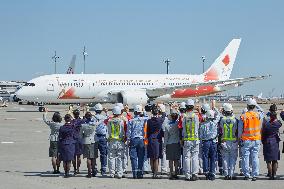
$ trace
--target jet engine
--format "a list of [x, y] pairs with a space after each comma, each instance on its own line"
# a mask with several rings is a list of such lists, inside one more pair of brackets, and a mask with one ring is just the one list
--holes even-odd
[[130, 107], [134, 107], [137, 103], [138, 104], [146, 105], [148, 100], [148, 96], [146, 95], [146, 91], [144, 90], [127, 90], [129, 91], [124, 91], [120, 92], [122, 98], [120, 100], [121, 103], [126, 104]]

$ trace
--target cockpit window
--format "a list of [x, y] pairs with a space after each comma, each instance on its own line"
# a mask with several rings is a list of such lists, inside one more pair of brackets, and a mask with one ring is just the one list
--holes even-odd
[[33, 83], [25, 83], [24, 87], [25, 86], [35, 86], [35, 84]]

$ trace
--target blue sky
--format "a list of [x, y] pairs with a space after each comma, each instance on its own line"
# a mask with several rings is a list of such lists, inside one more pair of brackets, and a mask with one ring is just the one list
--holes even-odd
[[72, 0], [60, 1], [50, 0], [44, 1], [30, 0], [24, 1], [18, 0], [0, 1], [0, 80], [29, 80], [41, 74], [49, 74], [54, 72], [54, 65], [51, 58], [55, 49], [60, 57], [58, 65], [59, 72], [65, 72], [73, 54], [77, 55], [76, 72], [80, 73], [83, 69], [82, 49], [86, 44], [88, 54], [87, 61], [87, 73], [165, 73], [164, 59], [168, 58], [172, 60], [171, 73], [191, 73], [198, 74], [202, 72], [201, 56], [205, 55], [207, 68], [223, 50], [232, 38], [241, 37], [242, 41], [231, 77], [239, 77], [254, 76], [269, 73], [273, 75], [271, 79], [264, 81], [253, 82], [229, 93], [234, 94], [243, 93], [256, 94], [263, 92], [266, 97], [275, 88], [273, 95], [284, 93], [284, 88], [281, 84], [283, 77], [281, 66], [283, 62], [282, 56], [284, 52], [284, 27], [283, 23], [284, 17], [284, 1], [246, 0], [235, 1], [225, 0], [214, 1], [210, 0], [191, 1], [181, 0], [177, 1], [163, 0], [152, 1], [148, 0], [139, 1], [129, 0], [109, 1], [78, 1]]

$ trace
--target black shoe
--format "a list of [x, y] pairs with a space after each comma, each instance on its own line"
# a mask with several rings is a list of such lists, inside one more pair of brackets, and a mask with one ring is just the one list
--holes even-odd
[[185, 178], [185, 181], [191, 181], [191, 178]]
[[215, 179], [215, 175], [211, 175], [209, 179], [209, 180], [214, 181]]
[[57, 174], [57, 171], [55, 170], [51, 173], [53, 174]]
[[252, 181], [256, 181], [257, 179], [258, 178], [254, 177], [253, 176]]
[[229, 180], [229, 176], [225, 176], [224, 179], [225, 180]]
[[160, 179], [160, 178], [157, 174], [153, 174], [152, 178], [155, 179]]
[[198, 177], [194, 174], [193, 174], [190, 180], [193, 181], [197, 181], [198, 179]]
[[64, 176], [64, 178], [69, 178], [70, 177], [69, 173], [65, 173]]
[[88, 178], [92, 178], [92, 174], [90, 173], [89, 173], [85, 176]]
[[145, 174], [149, 174], [151, 172], [147, 171], [142, 172]]
[[237, 180], [237, 177], [236, 176], [232, 176], [231, 180]]
[[224, 170], [223, 169], [219, 169], [219, 174], [222, 175], [224, 174]]
[[243, 176], [245, 175], [241, 172], [240, 171], [239, 176]]
[[244, 179], [245, 180], [249, 180], [249, 177], [245, 176]]
[[206, 180], [210, 180], [210, 174], [205, 174]]
[[139, 175], [138, 177], [137, 175], [137, 179], [143, 179], [143, 175]]
[[137, 178], [136, 174], [135, 177], [133, 174], [133, 179], [137, 179]]

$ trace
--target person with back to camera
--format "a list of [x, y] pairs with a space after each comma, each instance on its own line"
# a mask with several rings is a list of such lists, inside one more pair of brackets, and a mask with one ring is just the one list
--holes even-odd
[[278, 166], [278, 160], [280, 160], [280, 155], [279, 144], [280, 140], [279, 133], [279, 129], [282, 125], [282, 123], [277, 118], [277, 107], [274, 103], [270, 106], [269, 113], [269, 118], [265, 118], [263, 119], [262, 132], [261, 138], [263, 146], [263, 151], [264, 159], [266, 162], [268, 171], [268, 175], [270, 180], [275, 180], [276, 178], [276, 174]]
[[81, 131], [81, 125], [83, 121], [84, 120], [80, 118], [80, 110], [78, 109], [76, 109], [72, 111], [74, 119], [70, 122], [74, 125], [75, 137], [76, 141], [75, 146], [75, 156], [73, 161], [72, 161], [74, 169], [74, 175], [80, 174], [79, 173], [79, 171], [81, 163], [81, 156], [83, 152], [82, 153], [83, 148], [82, 141], [82, 136], [80, 135]]
[[70, 176], [69, 173], [72, 159], [73, 160], [74, 160], [75, 152], [75, 144], [76, 142], [74, 132], [74, 125], [72, 125], [71, 120], [72, 122], [72, 117], [70, 114], [66, 114], [64, 117], [65, 123], [59, 130], [59, 156], [61, 161], [62, 159], [65, 173], [64, 177], [67, 178]]
[[[241, 115], [241, 118], [239, 122], [238, 130], [239, 134], [239, 138], [241, 139], [242, 163], [243, 172], [245, 176], [244, 180], [249, 180], [250, 176], [252, 177], [252, 181], [256, 181], [259, 173], [259, 153], [261, 142], [261, 123], [263, 119], [264, 115], [263, 111], [261, 109], [257, 104], [255, 99], [250, 98], [247, 102], [247, 109], [248, 111]], [[250, 173], [250, 157], [252, 160], [252, 170]], [[255, 111], [255, 107], [256, 109], [258, 111]]]
[[59, 169], [60, 165], [60, 161], [58, 157], [58, 140], [59, 130], [62, 125], [63, 127], [62, 118], [59, 112], [55, 112], [52, 117], [52, 121], [47, 120], [47, 114], [48, 110], [49, 109], [45, 108], [45, 113], [43, 114], [43, 118], [44, 122], [48, 125], [51, 131], [49, 139], [50, 140], [49, 153], [49, 157], [51, 157], [51, 159], [53, 170], [53, 174], [57, 174], [60, 173]]
[[152, 108], [152, 118], [147, 120], [147, 138], [148, 142], [147, 147], [147, 155], [149, 159], [150, 157], [150, 163], [153, 175], [152, 177], [153, 179], [157, 179], [159, 178], [157, 174], [158, 172], [159, 161], [162, 157], [162, 139], [164, 134], [162, 129], [162, 125], [164, 120], [163, 118], [159, 116], [159, 110], [158, 108], [155, 104]]

